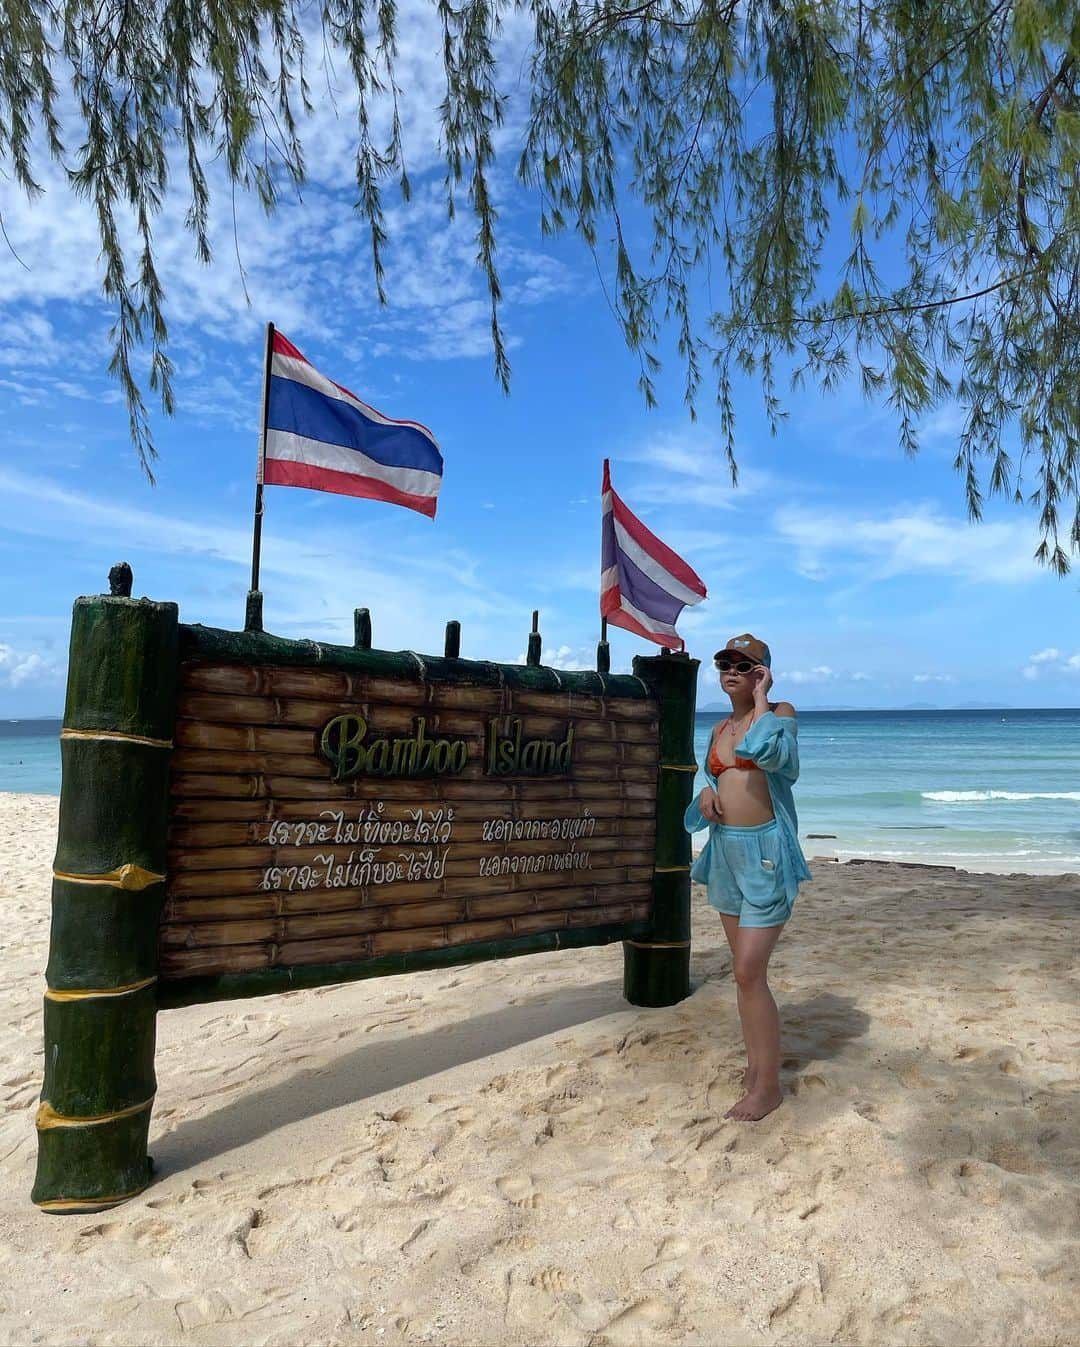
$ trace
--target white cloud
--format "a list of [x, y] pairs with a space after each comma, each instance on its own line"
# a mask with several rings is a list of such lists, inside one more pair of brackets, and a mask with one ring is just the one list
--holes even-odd
[[955, 402], [947, 402], [933, 411], [922, 423], [919, 428], [920, 437], [925, 441], [946, 441], [951, 444], [958, 440], [967, 420], [967, 411]]
[[[596, 669], [596, 646], [579, 645], [575, 646], [564, 644], [550, 650], [542, 648], [541, 663], [544, 667], [574, 671]], [[526, 664], [526, 652], [521, 652], [516, 658], [507, 662], [519, 665]]]
[[863, 671], [836, 670], [827, 665], [819, 665], [804, 670], [782, 671], [777, 673], [777, 678], [794, 684], [851, 683], [873, 682], [873, 676]]
[[44, 657], [37, 653], [17, 650], [4, 643], [0, 643], [0, 685], [17, 688], [26, 684], [32, 680], [38, 683], [53, 683], [59, 680], [61, 671], [55, 661]]
[[[356, 100], [346, 57], [325, 44], [316, 16], [308, 20], [306, 73], [315, 107], [297, 118], [309, 176], [300, 193], [284, 190], [274, 214], [267, 216], [253, 193], [232, 192], [221, 159], [205, 148], [204, 164], [212, 200], [208, 228], [214, 259], [208, 267], [195, 261], [193, 236], [187, 228], [186, 166], [175, 147], [170, 168], [172, 188], [152, 226], [184, 413], [191, 408], [205, 419], [219, 407], [222, 421], [238, 423], [224, 380], [196, 403], [197, 389], [180, 385], [184, 364], [206, 340], [249, 341], [257, 364], [262, 324], [268, 315], [293, 338], [333, 347], [355, 371], [383, 352], [408, 360], [491, 358], [490, 307], [485, 279], [477, 263], [476, 226], [464, 192], [454, 222], [447, 218], [439, 109], [446, 92], [439, 15], [425, 0], [403, 0], [397, 11], [399, 98], [405, 156], [414, 196], [405, 204], [393, 182], [384, 187], [384, 208], [391, 238], [384, 251], [389, 307], [377, 305], [368, 230], [355, 209]], [[7, 193], [4, 227], [23, 264], [0, 267], [0, 367], [17, 375], [18, 397], [31, 406], [46, 400], [47, 392], [29, 373], [56, 370], [78, 388], [78, 376], [103, 372], [109, 358], [98, 230], [91, 203], [72, 197], [65, 168], [50, 158], [38, 135], [33, 168], [44, 194], [34, 202], [18, 191]], [[558, 258], [523, 244], [512, 208], [525, 198], [513, 177], [520, 140], [521, 92], [513, 89], [506, 122], [493, 134], [505, 151], [491, 173], [489, 187], [503, 217], [498, 261], [503, 289], [502, 318], [510, 348], [521, 342], [521, 313], [549, 299], [596, 284], [590, 270], [576, 277]], [[524, 17], [504, 15], [499, 47], [511, 70], [525, 41]], [[70, 93], [62, 91], [56, 108], [69, 145], [83, 136]], [[387, 96], [373, 110], [373, 137], [389, 136], [392, 103]], [[120, 233], [133, 269], [138, 247], [132, 221], [118, 209]], [[146, 369], [145, 352], [136, 352], [136, 370]]]
[[955, 678], [951, 674], [931, 673], [918, 673], [913, 676], [913, 682], [922, 684], [929, 683], [947, 683], [954, 682]]
[[[526, 620], [520, 602], [498, 592], [481, 573], [476, 558], [460, 548], [445, 545], [437, 551], [409, 545], [412, 533], [397, 519], [371, 528], [371, 546], [358, 555], [353, 534], [326, 523], [313, 533], [308, 517], [296, 524], [292, 513], [278, 517], [263, 537], [262, 562], [269, 628], [285, 634], [351, 641], [353, 607], [372, 600], [377, 645], [386, 650], [423, 642], [441, 651], [443, 625], [451, 616], [463, 621], [463, 655], [482, 642], [489, 650], [508, 622]], [[182, 621], [210, 621], [233, 627], [242, 612], [250, 564], [250, 525], [204, 513], [197, 520], [90, 496], [50, 480], [0, 468], [0, 491], [12, 506], [5, 522], [9, 531], [58, 541], [70, 552], [74, 547], [128, 557], [136, 571], [136, 592], [140, 592], [149, 565], [179, 582], [185, 592], [168, 596], [183, 600]]]
[[822, 665], [806, 670], [785, 671], [782, 676], [785, 680], [798, 684], [827, 682], [836, 680], [841, 677], [829, 666]]
[[1022, 670], [1022, 676], [1030, 682], [1042, 677], [1059, 677], [1080, 674], [1080, 651], [1068, 657], [1057, 649], [1051, 647], [1029, 657], [1029, 662]]
[[[697, 426], [689, 430], [658, 434], [641, 447], [619, 455], [626, 461], [647, 466], [648, 474], [632, 479], [632, 501], [617, 480], [613, 482], [614, 490], [634, 508], [643, 505], [661, 505], [698, 506], [731, 510], [746, 496], [759, 493], [774, 480], [767, 472], [743, 466], [741, 457], [737, 488], [732, 486], [725, 454], [717, 437], [706, 428]], [[726, 551], [727, 543], [718, 534], [710, 533], [700, 539], [712, 550]]]
[[878, 516], [829, 513], [793, 505], [775, 512], [773, 526], [780, 539], [794, 549], [794, 567], [807, 578], [822, 579], [835, 572], [857, 570], [863, 580], [876, 580], [917, 573], [939, 574], [980, 583], [1022, 583], [1038, 578], [1042, 572], [1032, 557], [1038, 541], [1034, 527], [1029, 521], [985, 522], [975, 525], [948, 516], [935, 507], [925, 506]]

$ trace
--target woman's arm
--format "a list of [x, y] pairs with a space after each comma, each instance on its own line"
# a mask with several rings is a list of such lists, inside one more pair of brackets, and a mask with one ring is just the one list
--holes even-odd
[[684, 814], [684, 828], [690, 832], [700, 831], [710, 825], [722, 822], [722, 814], [709, 772], [708, 766], [716, 731], [715, 725], [710, 735], [709, 744], [706, 755], [705, 772], [711, 783], [692, 799]]
[[738, 756], [750, 759], [762, 770], [779, 775], [793, 782], [799, 777], [796, 712], [791, 702], [781, 701], [770, 707], [767, 694], [773, 682], [771, 671], [762, 669], [754, 687], [755, 718], [735, 751]]
[[684, 828], [690, 832], [697, 832], [713, 824], [722, 822], [722, 813], [714, 790], [707, 785], [699, 794], [692, 799], [684, 814]]
[[794, 707], [788, 702], [778, 702], [774, 710], [768, 709], [751, 724], [742, 741], [735, 750], [737, 756], [751, 760], [764, 771], [781, 776], [792, 782], [798, 779], [799, 763], [797, 739], [797, 724]]

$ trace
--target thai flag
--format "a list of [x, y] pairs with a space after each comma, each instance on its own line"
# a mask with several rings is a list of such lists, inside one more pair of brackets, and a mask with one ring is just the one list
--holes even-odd
[[281, 332], [274, 331], [268, 384], [266, 432], [262, 467], [264, 483], [299, 487], [380, 500], [410, 508], [434, 518], [444, 461], [433, 434], [420, 423], [387, 417], [317, 371]]
[[605, 458], [603, 468], [602, 501], [602, 546], [600, 612], [609, 622], [673, 650], [685, 647], [674, 626], [684, 606], [696, 604], [708, 595], [705, 586], [693, 570], [638, 519], [612, 489], [608, 462]]

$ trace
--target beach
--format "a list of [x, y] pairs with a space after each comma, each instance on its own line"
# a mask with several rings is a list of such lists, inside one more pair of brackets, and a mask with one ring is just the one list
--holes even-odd
[[582, 1344], [1017, 1344], [1059, 1347], [1080, 1342], [1080, 1084], [1079, 875], [975, 873], [888, 863], [816, 863], [769, 967], [782, 1025], [784, 1104], [757, 1125], [724, 1120], [744, 1067], [729, 953], [718, 918], [695, 887], [691, 997], [671, 1009], [639, 1010], [622, 1000], [622, 947], [590, 948], [165, 1012], [158, 1017], [158, 1090], [150, 1136], [157, 1181], [133, 1201], [94, 1216], [44, 1216], [31, 1205], [51, 868], [58, 805], [55, 796], [0, 794], [0, 893], [5, 914], [0, 1027], [0, 1164], [0, 1340], [6, 1343], [169, 1344]]

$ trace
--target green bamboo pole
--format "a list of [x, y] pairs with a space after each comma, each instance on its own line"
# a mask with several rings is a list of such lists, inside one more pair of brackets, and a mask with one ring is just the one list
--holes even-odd
[[660, 748], [656, 808], [656, 848], [652, 920], [648, 933], [624, 942], [624, 995], [631, 1004], [654, 1007], [672, 1005], [689, 995], [691, 839], [682, 824], [692, 794], [696, 764], [694, 757], [694, 717], [699, 661], [666, 652], [661, 656], [633, 658], [633, 671], [657, 696], [660, 706]]
[[178, 607], [119, 596], [79, 598], [74, 605], [66, 706], [61, 742], [63, 772], [52, 904], [53, 913], [44, 1010], [45, 1074], [38, 1116], [38, 1163], [32, 1201], [49, 1212], [90, 1212], [112, 1206], [142, 1190], [150, 1180], [146, 1141], [156, 1083], [154, 1069], [158, 924], [164, 896], [169, 759], [174, 726], [178, 659]]
[[253, 632], [261, 632], [263, 628], [263, 594], [256, 590], [251, 590], [247, 593], [245, 615], [245, 630]]

